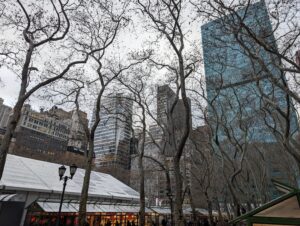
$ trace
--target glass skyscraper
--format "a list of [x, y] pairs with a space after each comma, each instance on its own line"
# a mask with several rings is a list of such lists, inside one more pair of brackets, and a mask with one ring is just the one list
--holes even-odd
[[[132, 117], [132, 113], [133, 101], [127, 98], [121, 94], [116, 94], [116, 95], [104, 98], [101, 102], [100, 117], [101, 120], [96, 129], [95, 134], [94, 143], [95, 163], [96, 167], [106, 168], [110, 170], [113, 169], [129, 169], [130, 165], [130, 143], [131, 135]], [[94, 123], [94, 115], [92, 121]]]
[[[283, 90], [273, 85], [269, 78], [277, 79], [282, 85], [286, 82], [284, 77], [279, 69], [280, 61], [276, 56], [266, 51], [249, 37], [243, 33], [236, 15], [231, 14], [205, 24], [201, 28], [207, 93], [208, 107], [208, 120], [214, 131], [220, 141], [226, 140], [230, 136], [238, 140], [246, 139], [250, 142], [276, 142], [272, 128], [283, 131], [280, 127], [283, 121], [276, 112], [274, 105], [283, 111], [287, 110], [289, 99]], [[246, 9], [241, 9], [236, 12], [243, 19], [243, 23], [246, 24], [257, 38], [262, 39], [272, 48], [277, 49], [273, 32], [267, 9], [264, 0], [251, 5]], [[293, 107], [291, 107], [291, 122], [290, 133], [297, 131], [298, 125], [296, 115]], [[256, 59], [248, 53], [255, 53]], [[268, 101], [263, 97], [267, 97]]]

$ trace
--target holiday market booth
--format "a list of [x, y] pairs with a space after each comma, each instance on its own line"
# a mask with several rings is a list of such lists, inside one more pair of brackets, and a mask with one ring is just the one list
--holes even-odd
[[[0, 219], [1, 225], [10, 226], [31, 226], [44, 225], [51, 226], [58, 214], [61, 196], [64, 182], [59, 179], [59, 170], [62, 165], [31, 159], [8, 154], [3, 176], [0, 182]], [[92, 171], [90, 178], [90, 182], [87, 206], [88, 218], [90, 225], [101, 225], [99, 224], [91, 224], [100, 220], [103, 222], [107, 221], [128, 220], [136, 222], [138, 210], [136, 206], [139, 202], [139, 193], [120, 181], [110, 175]], [[77, 216], [82, 186], [85, 173], [85, 169], [78, 169], [71, 179], [68, 181], [65, 190], [61, 213], [61, 225], [76, 225]], [[71, 167], [65, 167], [65, 175], [71, 175]]]
[[[57, 164], [21, 157], [8, 154], [3, 176], [0, 182], [0, 225], [11, 226], [55, 226], [58, 219], [60, 202], [64, 182], [59, 179], [58, 170], [61, 166]], [[107, 174], [92, 171], [90, 179], [89, 194], [87, 204], [87, 221], [90, 226], [103, 226], [107, 225], [116, 226], [118, 225], [133, 226], [138, 224], [139, 204], [139, 193], [120, 181]], [[80, 195], [85, 172], [83, 169], [78, 169], [73, 176], [67, 183], [62, 204], [59, 220], [60, 225], [69, 226], [78, 226], [78, 216]], [[171, 218], [171, 212], [169, 208], [159, 207], [151, 207], [145, 209], [146, 215], [146, 225], [149, 226], [154, 222], [159, 225], [163, 219], [169, 221]], [[191, 215], [191, 209], [185, 209], [184, 214], [187, 220]], [[69, 167], [65, 167], [66, 175], [70, 175]], [[205, 214], [199, 214], [201, 218], [205, 218]]]
[[[125, 225], [127, 226], [129, 222], [131, 225], [138, 225], [138, 218], [139, 206], [135, 205], [115, 204], [104, 203], [100, 204], [87, 204], [87, 221], [91, 226], [110, 225]], [[59, 203], [43, 202], [37, 202], [32, 205], [28, 211], [27, 217], [25, 223], [26, 226], [33, 226], [37, 225], [42, 226], [55, 226], [57, 219], [57, 214], [59, 206]], [[79, 203], [64, 203], [62, 208], [61, 225], [68, 226], [74, 226], [78, 225], [78, 217]], [[150, 209], [146, 208], [146, 225], [151, 225], [153, 212]]]
[[267, 203], [262, 206], [251, 211], [237, 218], [230, 222], [233, 225], [261, 226], [284, 226], [289, 225], [300, 226], [300, 190], [276, 181], [274, 181], [277, 188], [281, 191], [285, 193], [285, 194], [278, 198], [271, 201], [271, 202]]

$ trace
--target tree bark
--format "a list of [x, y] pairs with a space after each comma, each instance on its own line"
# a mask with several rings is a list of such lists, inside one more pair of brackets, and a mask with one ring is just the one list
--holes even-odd
[[90, 176], [92, 168], [93, 153], [94, 147], [93, 140], [89, 140], [89, 149], [87, 158], [86, 163], [85, 170], [85, 174], [82, 188], [81, 195], [80, 203], [79, 208], [79, 214], [78, 219], [79, 217], [79, 222], [80, 226], [85, 226], [86, 224], [86, 205], [88, 197], [88, 192], [90, 180]]
[[146, 134], [146, 123], [145, 108], [142, 103], [140, 94], [138, 94], [139, 99], [138, 103], [142, 110], [142, 122], [143, 128], [140, 141], [138, 143], [138, 155], [139, 153], [138, 161], [138, 165], [140, 173], [140, 201], [139, 220], [138, 225], [140, 226], [144, 226], [145, 224], [145, 187], [144, 185], [145, 181], [144, 176], [145, 178], [144, 171], [144, 167], [143, 163], [144, 155], [145, 142]]
[[10, 117], [8, 125], [6, 129], [6, 131], [1, 144], [0, 151], [0, 178], [2, 178], [4, 170], [6, 159], [9, 149], [11, 141], [21, 115], [22, 106], [23, 104], [18, 102], [15, 106], [13, 110], [13, 115]]
[[189, 198], [192, 211], [192, 220], [194, 225], [196, 225], [197, 219], [196, 211], [194, 203], [193, 198], [190, 187], [189, 190], [189, 191], [188, 195], [189, 193]]
[[26, 91], [27, 84], [28, 80], [28, 72], [34, 48], [33, 43], [30, 43], [26, 55], [25, 61], [22, 69], [21, 78], [21, 85], [18, 97], [18, 100], [13, 109], [13, 115], [10, 117], [6, 132], [5, 133], [0, 149], [0, 181], [2, 177], [5, 165], [6, 159], [9, 149], [11, 141], [21, 115], [22, 108], [26, 98], [24, 98]]
[[143, 156], [139, 155], [138, 162], [139, 171], [140, 177], [140, 182], [139, 186], [140, 190], [140, 202], [139, 219], [139, 226], [144, 226], [145, 224], [145, 195], [144, 178], [144, 173], [143, 160]]
[[218, 212], [218, 219], [220, 222], [224, 222], [223, 216], [222, 213], [220, 206], [219, 201], [217, 197], [215, 197], [215, 201]]
[[[175, 201], [174, 210], [175, 226], [184, 226], [184, 221], [182, 207], [183, 200], [182, 193], [182, 179], [180, 169], [180, 159], [178, 160], [174, 160], [174, 167], [175, 185]], [[176, 159], [175, 157], [174, 159]]]
[[209, 218], [209, 222], [211, 226], [213, 222], [212, 205], [212, 202], [209, 197], [207, 192], [204, 193], [204, 194], [206, 198], [208, 210]]

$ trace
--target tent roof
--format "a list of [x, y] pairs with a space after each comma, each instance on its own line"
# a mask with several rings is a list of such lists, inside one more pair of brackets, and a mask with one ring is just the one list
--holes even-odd
[[273, 184], [276, 188], [278, 190], [284, 193], [285, 194], [289, 193], [295, 190], [295, 188], [279, 181], [273, 179], [271, 180]]
[[159, 214], [171, 214], [171, 209], [170, 208], [156, 207], [151, 207], [151, 209], [155, 212]]
[[[51, 163], [17, 156], [8, 154], [7, 157], [3, 176], [0, 182], [0, 188], [4, 190], [27, 191], [49, 193], [55, 193], [60, 194], [64, 184], [59, 180], [58, 171], [60, 164]], [[133, 200], [138, 201], [139, 197], [139, 193], [110, 175], [93, 171], [91, 173], [89, 191], [89, 197], [100, 198], [108, 198], [126, 200]], [[73, 178], [74, 179], [68, 181], [65, 194], [80, 196], [84, 177], [85, 170], [79, 168]], [[69, 175], [69, 167], [67, 167], [66, 175]]]
[[236, 223], [242, 221], [247, 221], [250, 223], [271, 224], [278, 225], [278, 224], [283, 225], [295, 225], [300, 223], [300, 190], [294, 188], [294, 190], [282, 196], [267, 203], [262, 206], [255, 209], [237, 218], [229, 223]]

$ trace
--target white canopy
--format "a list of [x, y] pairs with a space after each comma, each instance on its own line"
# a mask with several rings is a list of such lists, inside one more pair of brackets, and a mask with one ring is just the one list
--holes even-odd
[[0, 197], [0, 202], [10, 201], [12, 198], [16, 196], [16, 194], [1, 194]]
[[170, 208], [156, 207], [151, 207], [152, 210], [159, 214], [171, 214], [171, 209]]
[[[0, 182], [0, 188], [4, 190], [41, 192], [48, 193], [62, 193], [63, 182], [59, 180], [58, 172], [59, 164], [51, 163], [17, 156], [8, 154], [3, 176]], [[102, 198], [111, 198], [125, 200], [132, 200], [137, 201], [139, 198], [139, 193], [110, 175], [92, 171], [90, 180], [89, 193], [89, 197]], [[85, 170], [83, 169], [78, 169], [72, 180], [69, 180], [66, 189], [66, 194], [80, 196]], [[69, 167], [67, 167], [66, 175], [69, 175]]]

